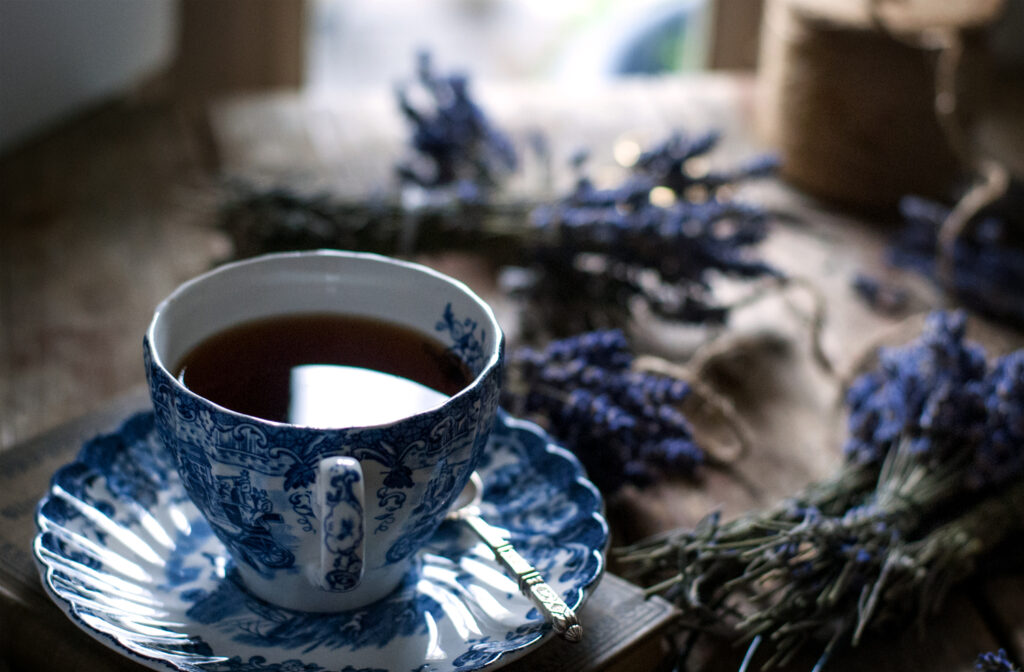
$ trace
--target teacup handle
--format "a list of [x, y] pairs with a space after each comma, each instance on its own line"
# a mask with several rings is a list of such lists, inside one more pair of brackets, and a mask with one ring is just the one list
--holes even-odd
[[329, 457], [320, 460], [316, 491], [320, 524], [320, 567], [319, 582], [322, 589], [331, 592], [346, 592], [358, 587], [363, 573], [364, 537], [364, 478], [359, 462], [351, 457]]

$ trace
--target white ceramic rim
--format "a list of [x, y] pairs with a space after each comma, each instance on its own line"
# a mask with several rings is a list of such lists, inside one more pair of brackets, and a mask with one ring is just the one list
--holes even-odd
[[[464, 283], [445, 274], [423, 265], [372, 253], [327, 249], [318, 250], [272, 253], [223, 264], [182, 283], [156, 306], [146, 332], [146, 338], [153, 364], [170, 380], [178, 391], [212, 406], [221, 412], [253, 422], [276, 426], [330, 430], [365, 429], [387, 427], [421, 416], [428, 415], [446, 407], [472, 392], [500, 365], [504, 346], [504, 335], [491, 307]], [[240, 268], [276, 260], [293, 259], [306, 257], [333, 257], [379, 263], [430, 276], [434, 279], [449, 285], [477, 305], [489, 322], [489, 326], [494, 336], [487, 361], [469, 384], [438, 406], [392, 421], [376, 424], [348, 426], [309, 426], [275, 421], [234, 411], [193, 392], [183, 385], [166, 366], [157, 347], [157, 332], [160, 320], [174, 303], [193, 290], [196, 286], [224, 273], [229, 273]]]

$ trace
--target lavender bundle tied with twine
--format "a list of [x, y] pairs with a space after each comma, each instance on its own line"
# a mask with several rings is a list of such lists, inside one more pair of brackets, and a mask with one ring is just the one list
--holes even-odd
[[757, 665], [763, 670], [783, 666], [806, 647], [818, 647], [816, 672], [824, 668], [834, 651], [842, 645], [856, 646], [867, 632], [885, 624], [925, 619], [937, 610], [950, 587], [971, 575], [980, 561], [1014, 532], [1024, 529], [1024, 390], [1024, 349], [988, 362], [983, 348], [965, 339], [965, 314], [939, 312], [931, 314], [919, 339], [903, 347], [882, 350], [877, 368], [854, 381], [848, 392], [849, 421], [844, 463], [831, 479], [814, 484], [778, 505], [727, 522], [712, 514], [693, 529], [678, 530], [614, 552], [624, 575], [678, 604], [693, 628], [727, 630], [749, 647], [741, 670], [753, 669], [759, 650], [768, 652]]

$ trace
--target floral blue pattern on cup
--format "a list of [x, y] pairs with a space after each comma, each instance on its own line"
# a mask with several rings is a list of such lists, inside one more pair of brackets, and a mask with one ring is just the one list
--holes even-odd
[[[149, 377], [159, 431], [175, 460], [187, 492], [207, 518], [213, 530], [235, 558], [269, 580], [281, 572], [295, 571], [296, 559], [285, 540], [308, 528], [316, 513], [307, 504], [312, 498], [318, 461], [339, 451], [364, 463], [379, 465], [381, 486], [367, 496], [376, 498], [378, 511], [367, 534], [389, 537], [385, 559], [390, 565], [405, 560], [428, 540], [469, 478], [487, 438], [487, 417], [493, 417], [496, 408], [499, 373], [496, 369], [442, 409], [421, 415], [413, 421], [377, 427], [318, 430], [314, 435], [308, 428], [256, 421], [236, 413], [217, 410], [215, 406], [181, 389], [147, 356]], [[272, 478], [286, 497], [278, 501], [252, 482], [257, 475], [262, 483]]]
[[[428, 269], [372, 255], [332, 252], [271, 255], [217, 270], [172, 295], [158, 311], [144, 342], [145, 365], [159, 434], [172, 455], [184, 488], [239, 566], [243, 582], [261, 598], [283, 606], [321, 611], [351, 608], [383, 597], [400, 582], [414, 553], [429, 540], [476, 467], [497, 411], [504, 342], [490, 309], [463, 286]], [[204, 310], [212, 319], [220, 315], [207, 305], [218, 300], [219, 287], [233, 283], [246, 287], [232, 277], [261, 280], [260, 265], [278, 269], [282, 290], [268, 284], [271, 290], [300, 301], [322, 292], [325, 305], [337, 301], [336, 294], [369, 293], [386, 317], [391, 310], [409, 326], [438, 338], [474, 377], [468, 385], [438, 407], [382, 425], [330, 428], [317, 428], [269, 421], [231, 411], [193, 393], [173, 376], [161, 348], [175, 350], [167, 341], [195, 342], [171, 327], [190, 318], [192, 333], [204, 329], [192, 315]], [[338, 486], [357, 478], [361, 487], [344, 491], [332, 486], [331, 479], [318, 478], [325, 461], [350, 457], [355, 471], [344, 477], [337, 470]], [[365, 274], [375, 272], [393, 283], [382, 290], [365, 281]], [[304, 286], [324, 270], [335, 272], [337, 278]], [[249, 300], [259, 305], [262, 294]]]

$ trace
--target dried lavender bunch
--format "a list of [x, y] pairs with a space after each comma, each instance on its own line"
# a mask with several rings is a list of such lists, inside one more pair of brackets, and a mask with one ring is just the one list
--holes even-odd
[[[677, 132], [639, 157], [630, 177], [615, 189], [597, 189], [589, 179], [581, 176], [572, 193], [555, 203], [542, 206], [493, 197], [517, 164], [514, 148], [469, 95], [467, 79], [461, 75], [437, 75], [427, 52], [419, 56], [417, 86], [398, 89], [397, 103], [412, 128], [409, 147], [412, 157], [395, 167], [403, 188], [402, 199], [340, 202], [327, 196], [307, 196], [283, 189], [259, 190], [241, 187], [223, 210], [222, 226], [235, 242], [235, 255], [241, 257], [271, 251], [335, 247], [391, 254], [461, 250], [476, 252], [508, 270], [510, 292], [524, 299], [522, 324], [525, 337], [533, 340], [625, 325], [639, 304], [663, 318], [698, 324], [724, 322], [730, 308], [715, 301], [711, 284], [717, 276], [749, 279], [780, 274], [753, 254], [753, 248], [765, 237], [768, 212], [730, 199], [727, 187], [773, 173], [777, 163], [773, 157], [759, 157], [732, 170], [707, 171], [692, 164], [716, 147], [720, 136], [714, 133], [692, 136]], [[651, 201], [651, 192], [661, 186], [676, 193], [676, 203], [665, 208]]]
[[760, 669], [784, 664], [806, 645], [825, 641], [816, 670], [822, 668], [834, 649], [842, 643], [856, 644], [865, 631], [880, 624], [932, 613], [948, 586], [970, 575], [979, 558], [1024, 525], [1018, 506], [1024, 504], [1024, 351], [1012, 353], [987, 366], [983, 350], [964, 339], [965, 319], [962, 313], [934, 313], [917, 343], [882, 353], [878, 367], [851, 386], [847, 461], [825, 490], [832, 496], [848, 475], [860, 477], [877, 469], [877, 481], [858, 494], [845, 489], [846, 504], [824, 508], [805, 504], [812, 496], [800, 496], [773, 510], [722, 524], [714, 516], [696, 529], [625, 549], [619, 553], [626, 575], [679, 602], [702, 626], [731, 628], [754, 649], [767, 642], [773, 650]]
[[399, 108], [412, 127], [409, 145], [415, 155], [395, 168], [401, 182], [433, 190], [445, 187], [454, 187], [457, 200], [475, 202], [486, 197], [486, 192], [498, 185], [503, 177], [515, 170], [517, 163], [516, 152], [510, 139], [490, 123], [487, 116], [470, 96], [467, 76], [459, 73], [440, 75], [435, 72], [429, 51], [418, 54], [417, 81], [419, 88], [429, 100], [425, 107], [414, 105], [410, 88], [400, 88], [397, 93]]
[[[927, 321], [921, 336], [915, 341], [902, 347], [882, 349], [876, 369], [861, 376], [852, 383], [847, 392], [846, 403], [849, 409], [846, 441], [844, 445], [845, 463], [831, 479], [809, 485], [805, 490], [773, 507], [749, 515], [716, 528], [716, 538], [725, 543], [747, 539], [755, 529], [800, 523], [808, 515], [840, 515], [859, 502], [875, 486], [884, 459], [898, 443], [902, 432], [916, 429], [928, 398], [935, 390], [944, 389], [956, 379], [978, 379], [979, 364], [984, 365], [983, 356], [975, 346], [964, 343], [963, 317], [937, 313]], [[679, 530], [650, 543], [650, 552], [660, 554], [669, 563], [655, 562], [648, 567], [641, 563], [644, 572], [663, 572], [671, 570], [671, 546], [685, 543], [695, 533], [685, 530]]]
[[613, 189], [599, 189], [586, 177], [580, 177], [573, 191], [556, 203], [534, 209], [530, 222], [535, 231], [530, 281], [519, 288], [531, 301], [533, 326], [539, 330], [559, 316], [574, 315], [578, 323], [568, 326], [576, 331], [623, 323], [639, 303], [660, 318], [697, 324], [722, 324], [730, 309], [714, 299], [712, 284], [715, 277], [741, 278], [780, 277], [779, 272], [753, 254], [752, 249], [766, 237], [769, 214], [761, 208], [735, 201], [715, 198], [698, 202], [681, 199], [668, 206], [657, 205], [650, 197], [654, 188], [672, 179], [675, 172], [638, 172]]
[[987, 652], [979, 655], [975, 665], [976, 672], [1020, 672], [1020, 669], [1013, 664], [1008, 658], [1005, 649], [1000, 649], [996, 652]]
[[[1015, 182], [1008, 194], [996, 205], [981, 213], [968, 230], [955, 241], [951, 261], [951, 290], [968, 306], [991, 317], [1024, 327], [1024, 299], [1018, 289], [1024, 285], [1024, 222], [1020, 214], [1024, 209], [1024, 185]], [[939, 231], [952, 210], [948, 206], [922, 198], [906, 196], [899, 205], [906, 224], [889, 249], [889, 259], [895, 265], [911, 269], [937, 282], [941, 279], [937, 257], [939, 246]]]
[[755, 256], [754, 249], [767, 233], [768, 212], [754, 206], [715, 198], [700, 202], [680, 200], [667, 208], [651, 203], [651, 191], [672, 173], [636, 174], [615, 189], [597, 189], [587, 178], [581, 178], [572, 194], [554, 204], [534, 208], [529, 218], [524, 204], [439, 199], [410, 213], [398, 204], [384, 202], [344, 203], [325, 196], [308, 197], [281, 189], [262, 191], [243, 190], [223, 210], [223, 227], [234, 240], [237, 257], [279, 250], [339, 247], [389, 254], [460, 249], [475, 252], [525, 278], [512, 291], [523, 300], [523, 332], [532, 339], [626, 325], [638, 303], [664, 318], [698, 324], [724, 322], [730, 308], [715, 301], [712, 283], [716, 276], [739, 278], [780, 277], [780, 273]]
[[544, 425], [551, 434], [579, 457], [591, 479], [604, 493], [610, 495], [626, 483], [643, 486], [665, 475], [693, 477], [705, 456], [694, 440], [690, 426], [678, 407], [691, 391], [686, 381], [631, 370], [634, 357], [622, 331], [603, 329], [552, 342], [541, 350], [523, 346], [513, 352], [508, 359], [502, 405], [516, 415], [533, 419]]

